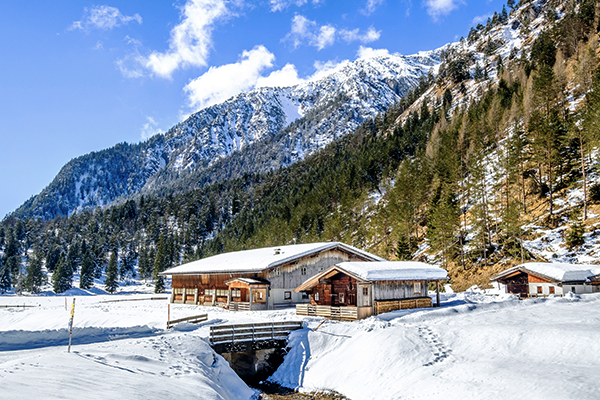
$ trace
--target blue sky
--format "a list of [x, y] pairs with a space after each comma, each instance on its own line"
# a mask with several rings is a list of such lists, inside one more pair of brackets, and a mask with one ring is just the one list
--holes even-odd
[[167, 130], [192, 112], [258, 86], [294, 84], [345, 60], [353, 60], [371, 49], [408, 54], [436, 48], [467, 35], [470, 27], [502, 8], [503, 0], [180, 0], [159, 2], [136, 0], [99, 2], [54, 0], [4, 0], [0, 5], [0, 134], [2, 153], [0, 160], [0, 218], [43, 189], [70, 159], [123, 142], [136, 143], [160, 131]]

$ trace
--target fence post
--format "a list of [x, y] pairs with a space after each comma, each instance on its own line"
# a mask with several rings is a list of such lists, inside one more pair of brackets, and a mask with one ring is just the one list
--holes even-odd
[[74, 315], [75, 303], [75, 297], [73, 300], [70, 317], [69, 324], [69, 336], [68, 353], [70, 353], [71, 344], [72, 332]]

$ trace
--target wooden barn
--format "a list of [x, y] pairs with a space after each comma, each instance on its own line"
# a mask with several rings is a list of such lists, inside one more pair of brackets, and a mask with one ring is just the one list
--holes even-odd
[[570, 292], [577, 294], [600, 292], [600, 282], [595, 281], [600, 275], [600, 265], [571, 264], [559, 263], [542, 263], [534, 262], [517, 265], [491, 278], [491, 280], [499, 283], [501, 288], [505, 289], [507, 293], [511, 293], [523, 298], [530, 297], [546, 297], [552, 295], [562, 296]]
[[447, 272], [443, 269], [420, 262], [382, 262], [378, 263], [356, 262], [341, 262], [310, 278], [295, 289], [296, 292], [307, 294], [310, 300], [310, 304], [300, 304], [296, 306], [297, 315], [320, 316], [336, 319], [356, 320], [383, 313], [396, 310], [413, 308], [432, 307], [432, 300], [428, 292], [429, 282], [436, 282], [437, 294], [436, 305], [439, 305], [439, 281], [448, 279]]
[[379, 262], [386, 260], [369, 253], [339, 242], [290, 245], [225, 253], [188, 263], [165, 271], [162, 275], [171, 276], [173, 289], [170, 301], [174, 303], [194, 304], [227, 307], [233, 310], [256, 310], [283, 307], [309, 301], [307, 294], [294, 292], [294, 289], [309, 277], [317, 274], [340, 262], [349, 261]]

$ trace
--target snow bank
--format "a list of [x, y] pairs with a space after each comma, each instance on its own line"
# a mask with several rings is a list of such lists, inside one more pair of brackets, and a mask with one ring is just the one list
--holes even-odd
[[279, 369], [270, 379], [285, 386], [307, 391], [318, 389], [335, 390], [352, 399], [442, 399], [521, 398], [525, 395], [531, 399], [560, 398], [598, 399], [598, 391], [595, 382], [600, 361], [596, 355], [600, 349], [600, 318], [595, 317], [600, 303], [600, 295], [593, 295], [519, 301], [513, 296], [486, 296], [475, 292], [447, 296], [440, 309], [411, 312], [399, 311], [353, 323], [327, 323], [315, 332], [307, 329], [294, 333], [291, 338], [292, 349]]

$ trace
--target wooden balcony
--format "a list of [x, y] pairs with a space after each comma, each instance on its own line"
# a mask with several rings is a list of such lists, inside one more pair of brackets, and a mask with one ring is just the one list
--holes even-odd
[[334, 307], [330, 306], [317, 306], [309, 304], [296, 304], [296, 314], [304, 316], [313, 316], [324, 317], [336, 320], [355, 320], [359, 319], [359, 308], [355, 306]]

